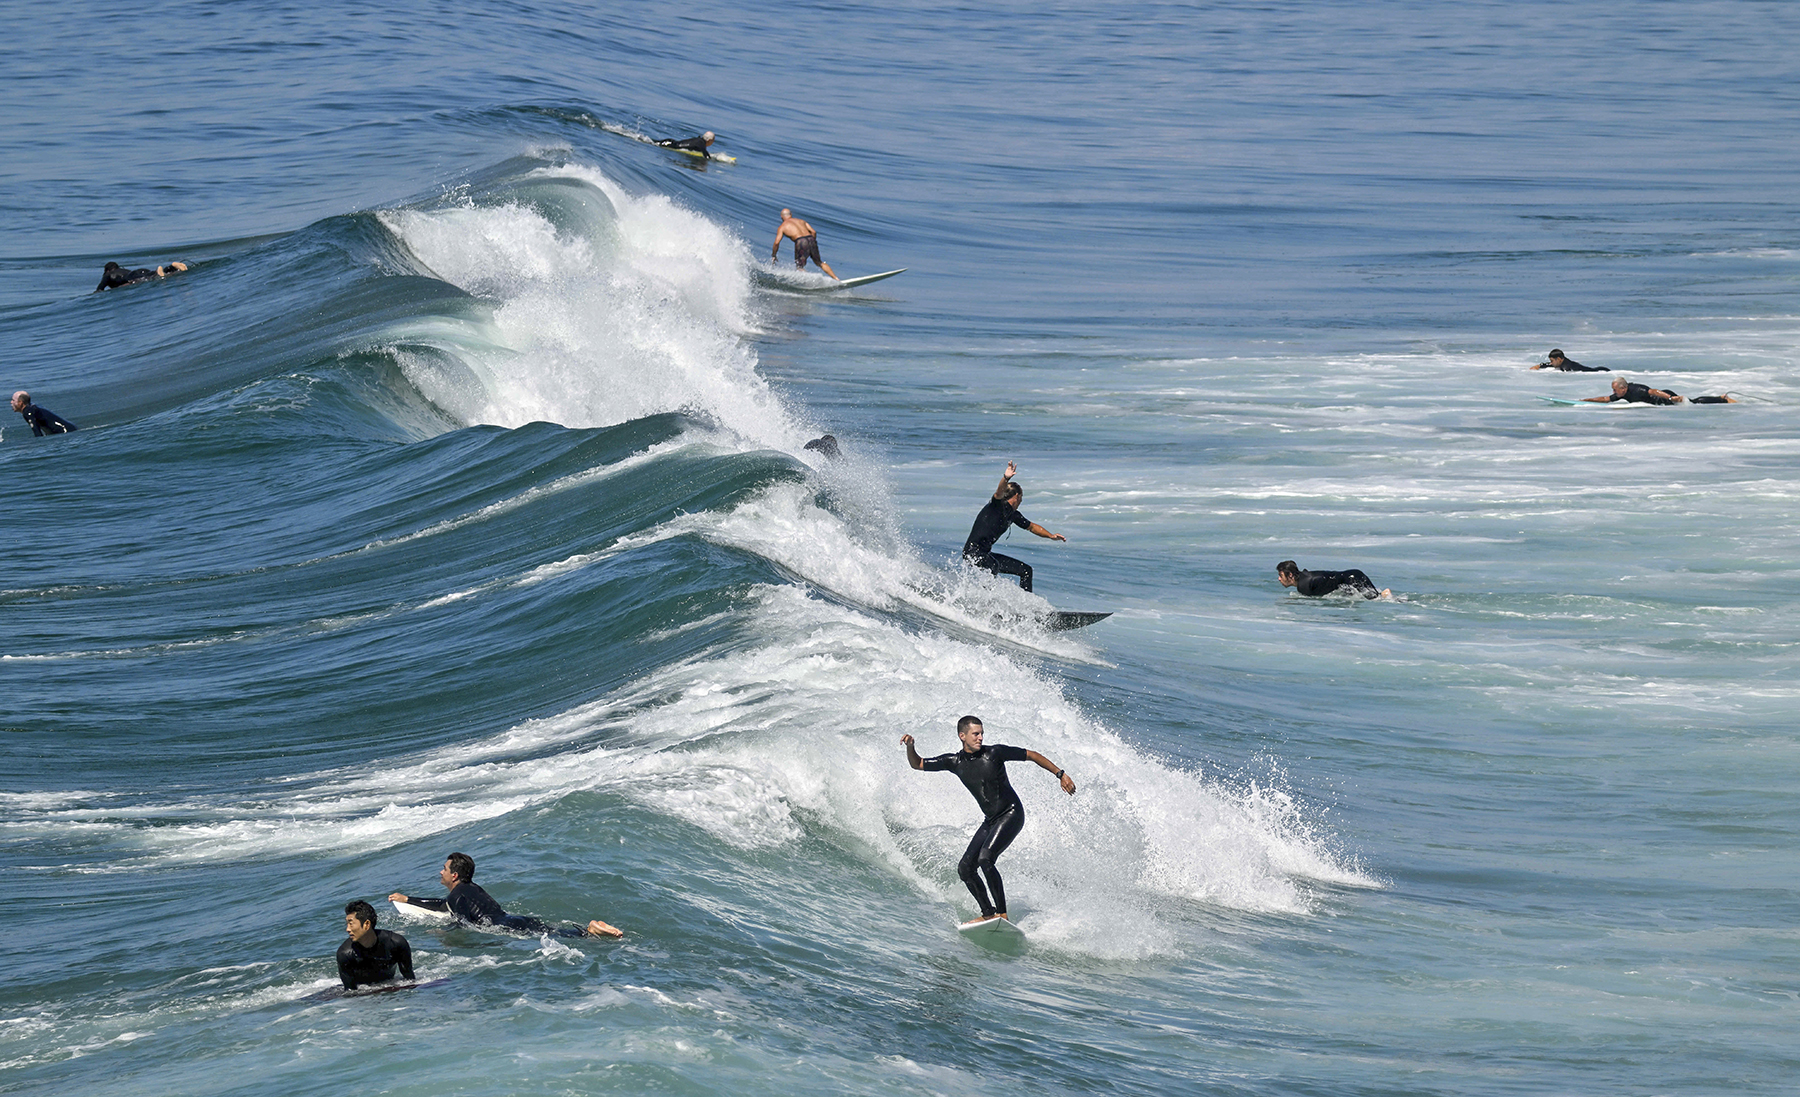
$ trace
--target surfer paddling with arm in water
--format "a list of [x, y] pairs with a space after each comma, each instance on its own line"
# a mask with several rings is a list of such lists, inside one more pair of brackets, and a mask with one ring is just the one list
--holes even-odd
[[462, 921], [480, 927], [495, 927], [530, 933], [543, 933], [563, 937], [606, 936], [623, 937], [622, 931], [599, 919], [589, 921], [585, 928], [560, 928], [535, 917], [508, 914], [485, 890], [473, 882], [474, 860], [463, 852], [449, 854], [439, 878], [450, 893], [444, 898], [411, 898], [399, 891], [388, 895], [391, 901], [405, 903], [432, 910], [447, 911]]
[[816, 232], [809, 223], [794, 216], [789, 208], [780, 210], [782, 219], [771, 251], [771, 261], [777, 260], [783, 239], [792, 239], [797, 267], [803, 270], [809, 257], [827, 274], [835, 280], [842, 281], [821, 257], [818, 248]]
[[370, 903], [357, 899], [345, 906], [345, 927], [347, 938], [337, 950], [336, 957], [339, 974], [345, 988], [352, 990], [361, 985], [390, 982], [395, 978], [396, 968], [401, 979], [414, 981], [411, 947], [405, 937], [394, 931], [376, 929], [377, 914]]
[[1390, 589], [1377, 590], [1367, 575], [1358, 568], [1341, 571], [1309, 571], [1300, 569], [1293, 560], [1284, 560], [1277, 564], [1278, 579], [1283, 586], [1293, 588], [1305, 597], [1321, 597], [1346, 587], [1368, 600], [1392, 595]]
[[925, 759], [917, 753], [913, 736], [905, 733], [899, 739], [906, 749], [908, 764], [917, 771], [954, 771], [978, 802], [984, 817], [958, 866], [958, 873], [977, 903], [981, 913], [974, 923], [1009, 917], [1002, 881], [994, 862], [1022, 830], [1025, 818], [1023, 805], [1008, 779], [1004, 764], [1015, 761], [1030, 761], [1055, 775], [1066, 794], [1075, 795], [1076, 783], [1059, 767], [1038, 752], [1007, 745], [984, 746], [984, 728], [980, 718], [970, 715], [960, 718], [957, 727], [961, 750]]
[[1639, 383], [1631, 383], [1622, 378], [1615, 378], [1611, 383], [1612, 391], [1608, 396], [1585, 398], [1584, 402], [1608, 403], [1622, 401], [1664, 406], [1678, 405], [1684, 402], [1694, 404], [1737, 403], [1730, 395], [1686, 398], [1671, 390], [1655, 389]]
[[1065, 535], [1052, 533], [1025, 518], [1017, 509], [1023, 498], [1023, 489], [1011, 480], [1016, 471], [1016, 464], [1010, 460], [993, 495], [978, 514], [963, 548], [963, 557], [975, 566], [997, 575], [1017, 575], [1023, 591], [1032, 592], [1032, 568], [1020, 560], [990, 551], [993, 545], [1010, 525], [1026, 530], [1037, 536], [1066, 543]]
[[709, 130], [697, 136], [684, 139], [667, 139], [657, 140], [655, 144], [664, 148], [689, 151], [697, 153], [704, 157], [708, 155], [708, 147], [715, 141], [715, 134]]

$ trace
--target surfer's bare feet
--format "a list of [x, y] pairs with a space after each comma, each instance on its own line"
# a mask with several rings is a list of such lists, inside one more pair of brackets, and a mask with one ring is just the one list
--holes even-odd
[[587, 926], [588, 934], [594, 936], [603, 936], [622, 937], [624, 932], [603, 921], [595, 919], [589, 922]]

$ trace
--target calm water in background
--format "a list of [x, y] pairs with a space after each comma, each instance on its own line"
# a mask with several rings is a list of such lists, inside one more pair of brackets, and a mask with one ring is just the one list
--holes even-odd
[[[138, 10], [13, 8], [0, 75], [0, 356], [10, 381], [85, 428], [68, 439], [0, 432], [6, 483], [0, 889], [14, 931], [0, 985], [0, 1091], [91, 1093], [604, 1092], [1786, 1093], [1797, 1064], [1796, 531], [1798, 16], [1784, 4], [1290, 4], [1030, 9], [796, 7], [768, 17], [705, 4], [487, 9], [189, 4]], [[1068, 768], [1082, 792], [1064, 799], [1035, 768], [1015, 774], [1031, 820], [1002, 865], [1030, 947], [1015, 956], [971, 947], [948, 930], [972, 909], [953, 869], [977, 813], [956, 781], [904, 769], [899, 733], [943, 751], [962, 712]], [[510, 909], [625, 926], [623, 943], [540, 941], [405, 923], [422, 974], [448, 983], [395, 996], [324, 1002], [346, 899], [434, 889], [452, 848]], [[1119, 611], [1088, 632], [1049, 636], [1024, 623], [1047, 603], [953, 566], [967, 524], [1008, 458], [1019, 460], [1028, 514], [1070, 543], [1011, 537], [1049, 605]], [[1682, 393], [1741, 392], [1740, 407], [1559, 408], [1536, 399], [1600, 394], [1607, 378], [1526, 371], [1549, 348]], [[782, 205], [813, 221], [838, 273], [910, 272], [849, 297], [761, 267]], [[1280, 559], [1368, 570], [1396, 602], [1299, 601], [1273, 582]], [[740, 162], [701, 169], [618, 134], [685, 135], [709, 127]], [[104, 260], [146, 263], [200, 260], [177, 280], [89, 296]], [[828, 429], [847, 457], [828, 466], [801, 445]]]

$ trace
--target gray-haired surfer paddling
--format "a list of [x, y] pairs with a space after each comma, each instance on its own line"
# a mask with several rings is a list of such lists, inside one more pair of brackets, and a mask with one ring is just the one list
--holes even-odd
[[994, 862], [1022, 830], [1025, 818], [1024, 806], [1006, 776], [1005, 763], [1028, 760], [1053, 773], [1066, 793], [1073, 796], [1077, 785], [1062, 769], [1036, 751], [1005, 745], [984, 746], [984, 728], [980, 718], [967, 714], [956, 725], [961, 750], [925, 759], [916, 752], [913, 735], [901, 735], [910, 768], [923, 771], [954, 771], [978, 802], [984, 817], [959, 864], [957, 872], [978, 904], [980, 914], [976, 922], [1008, 917], [1002, 881]]
[[1021, 560], [991, 551], [994, 544], [1010, 525], [1026, 530], [1039, 537], [1066, 542], [1065, 535], [1052, 533], [1025, 518], [1017, 509], [1023, 498], [1023, 489], [1011, 479], [1016, 472], [1016, 464], [1010, 460], [989, 502], [978, 513], [963, 547], [963, 557], [975, 566], [997, 575], [1017, 575], [1023, 591], [1032, 592], [1032, 568]]
[[808, 259], [812, 259], [823, 271], [834, 279], [841, 281], [829, 265], [821, 258], [818, 248], [816, 231], [809, 223], [794, 216], [789, 208], [780, 210], [782, 219], [771, 252], [771, 261], [778, 259], [780, 246], [784, 239], [792, 239], [797, 267], [803, 270]]
[[1700, 404], [1737, 403], [1730, 395], [1713, 396], [1685, 397], [1671, 390], [1656, 389], [1639, 383], [1628, 382], [1622, 378], [1615, 378], [1611, 384], [1612, 392], [1607, 396], [1586, 398], [1584, 402], [1604, 403], [1621, 401], [1664, 406], [1669, 406], [1683, 403]]
[[690, 151], [704, 156], [708, 155], [708, 147], [716, 140], [713, 132], [707, 131], [697, 136], [684, 139], [664, 139], [654, 142], [658, 146], [671, 149]]
[[461, 921], [480, 927], [493, 927], [565, 937], [602, 936], [623, 937], [622, 931], [599, 919], [589, 921], [584, 929], [557, 927], [535, 917], [509, 914], [481, 887], [473, 881], [475, 867], [473, 859], [465, 853], [456, 852], [449, 855], [440, 873], [440, 879], [450, 893], [444, 898], [412, 898], [398, 891], [389, 895], [390, 900], [433, 910], [447, 911]]

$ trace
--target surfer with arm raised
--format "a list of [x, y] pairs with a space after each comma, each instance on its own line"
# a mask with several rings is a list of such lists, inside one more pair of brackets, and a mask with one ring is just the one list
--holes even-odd
[[984, 816], [958, 866], [958, 874], [978, 904], [980, 914], [976, 922], [1008, 917], [1002, 880], [994, 862], [1022, 830], [1025, 819], [1024, 807], [1005, 772], [1006, 762], [1029, 761], [1054, 774], [1064, 792], [1074, 796], [1076, 783], [1058, 766], [1038, 752], [1007, 745], [984, 745], [984, 726], [979, 718], [968, 714], [959, 720], [957, 728], [960, 750], [926, 759], [917, 753], [913, 736], [905, 733], [899, 739], [906, 749], [908, 764], [917, 771], [954, 771], [975, 798]]
[[772, 247], [771, 262], [778, 258], [780, 246], [784, 239], [792, 239], [797, 268], [804, 269], [808, 258], [812, 259], [823, 271], [834, 279], [841, 281], [829, 265], [821, 258], [818, 247], [816, 230], [809, 223], [794, 216], [789, 208], [780, 210], [782, 219]]
[[1010, 460], [993, 495], [978, 514], [963, 548], [963, 557], [975, 566], [997, 575], [1018, 575], [1022, 591], [1032, 592], [1032, 568], [1024, 562], [1006, 555], [992, 552], [992, 546], [1010, 525], [1026, 530], [1037, 536], [1066, 543], [1067, 537], [1049, 531], [1025, 518], [1017, 509], [1023, 498], [1023, 489], [1011, 479], [1016, 472], [1016, 464]]
[[413, 905], [430, 910], [447, 911], [461, 921], [483, 928], [495, 927], [529, 933], [543, 933], [563, 937], [606, 936], [623, 937], [622, 931], [599, 919], [589, 921], [585, 928], [560, 928], [535, 917], [508, 914], [485, 890], [473, 881], [475, 866], [472, 858], [461, 852], [449, 854], [439, 877], [450, 893], [444, 898], [413, 898], [398, 892], [388, 895], [391, 901]]

